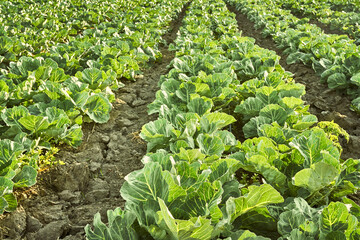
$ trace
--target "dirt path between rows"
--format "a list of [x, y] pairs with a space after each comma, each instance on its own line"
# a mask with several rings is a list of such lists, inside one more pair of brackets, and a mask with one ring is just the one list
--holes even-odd
[[294, 79], [296, 82], [304, 84], [306, 87], [306, 93], [303, 99], [310, 106], [309, 111], [313, 114], [317, 116], [320, 121], [333, 121], [337, 123], [350, 134], [350, 140], [348, 143], [343, 139], [341, 139], [341, 143], [344, 150], [342, 154], [342, 159], [353, 158], [360, 159], [360, 123], [358, 114], [350, 110], [351, 100], [344, 92], [329, 89], [326, 84], [321, 82], [320, 78], [311, 67], [303, 65], [302, 63], [287, 65], [286, 60], [287, 56], [282, 53], [282, 50], [278, 49], [274, 41], [270, 37], [264, 38], [262, 35], [260, 30], [255, 29], [254, 24], [243, 14], [238, 11], [232, 5], [227, 5], [230, 11], [236, 14], [236, 18], [239, 30], [242, 31], [243, 36], [251, 37], [256, 39], [256, 44], [263, 48], [269, 49], [275, 51], [281, 58], [280, 63], [283, 68], [294, 74]]
[[[84, 136], [82, 145], [77, 149], [72, 149], [68, 147], [62, 147], [56, 158], [67, 164], [38, 175], [38, 185], [27, 190], [20, 190], [19, 194], [21, 198], [18, 209], [14, 212], [0, 217], [0, 239], [53, 240], [59, 239], [74, 240], [85, 239], [84, 232], [85, 225], [91, 224], [95, 213], [100, 212], [104, 222], [106, 219], [106, 210], [124, 206], [124, 201], [120, 195], [120, 189], [124, 181], [124, 177], [131, 172], [143, 167], [141, 160], [146, 153], [146, 145], [139, 137], [139, 132], [144, 124], [157, 119], [156, 115], [148, 116], [147, 111], [147, 105], [155, 99], [155, 94], [158, 89], [158, 83], [160, 76], [167, 73], [167, 66], [175, 56], [175, 52], [169, 52], [167, 46], [162, 46], [161, 50], [163, 57], [159, 63], [154, 63], [152, 67], [144, 71], [143, 77], [134, 82], [125, 82], [126, 86], [118, 91], [109, 122], [105, 124], [85, 124], [83, 128]], [[170, 44], [174, 41], [185, 14], [188, 3], [177, 19], [172, 22], [170, 27], [171, 31], [162, 37]]]

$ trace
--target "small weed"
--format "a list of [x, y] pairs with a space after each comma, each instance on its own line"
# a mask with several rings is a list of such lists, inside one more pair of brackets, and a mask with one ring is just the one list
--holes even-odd
[[145, 141], [141, 139], [140, 135], [140, 131], [135, 131], [137, 132], [133, 132], [130, 134], [128, 135], [132, 137], [131, 141], [136, 143], [139, 144], [145, 144]]

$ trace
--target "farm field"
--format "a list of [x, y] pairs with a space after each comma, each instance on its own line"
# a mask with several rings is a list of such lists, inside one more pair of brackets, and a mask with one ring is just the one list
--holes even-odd
[[155, 0], [149, 1], [99, 0], [50, 2], [41, 0], [17, 0], [0, 2], [0, 111], [0, 239], [90, 239], [231, 239], [360, 239], [360, 88], [360, 66], [359, 27], [356, 20], [360, 13], [360, 5], [355, 1], [324, 0], [320, 1], [220, 0]]

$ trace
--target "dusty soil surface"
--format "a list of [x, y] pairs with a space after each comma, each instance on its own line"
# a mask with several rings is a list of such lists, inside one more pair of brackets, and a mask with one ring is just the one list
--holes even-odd
[[281, 58], [280, 63], [286, 70], [292, 72], [296, 82], [304, 84], [306, 87], [306, 93], [303, 99], [310, 107], [309, 109], [311, 113], [317, 116], [320, 121], [333, 121], [337, 123], [350, 134], [350, 141], [347, 143], [343, 138], [341, 142], [344, 150], [342, 156], [343, 159], [352, 158], [360, 159], [360, 123], [358, 114], [350, 110], [351, 99], [343, 92], [329, 89], [326, 84], [321, 82], [320, 78], [311, 67], [299, 63], [290, 65], [286, 64], [286, 55], [283, 54], [281, 49], [278, 49], [274, 41], [270, 37], [264, 38], [261, 33], [261, 30], [255, 29], [254, 24], [243, 14], [232, 6], [228, 5], [229, 10], [235, 13], [238, 23], [238, 27], [242, 32], [243, 36], [248, 36], [256, 39], [256, 43], [261, 47], [275, 51]]
[[[59, 239], [74, 240], [85, 239], [84, 228], [87, 224], [91, 224], [95, 213], [100, 212], [103, 219], [106, 223], [106, 210], [124, 206], [124, 201], [121, 197], [119, 192], [126, 175], [135, 170], [142, 168], [141, 158], [146, 154], [146, 145], [139, 137], [139, 132], [144, 124], [157, 119], [156, 115], [148, 116], [147, 111], [147, 105], [155, 99], [155, 94], [158, 89], [158, 83], [160, 76], [167, 73], [167, 66], [176, 54], [168, 51], [167, 46], [162, 46], [161, 50], [163, 57], [160, 62], [154, 63], [152, 67], [144, 71], [143, 77], [134, 82], [125, 82], [126, 86], [118, 91], [109, 122], [105, 124], [86, 124], [83, 129], [84, 137], [82, 145], [77, 149], [62, 147], [56, 158], [67, 164], [53, 168], [49, 171], [39, 174], [37, 186], [27, 189], [22, 189], [17, 193], [20, 197], [19, 207], [15, 212], [6, 214], [0, 217], [0, 239], [53, 240]], [[168, 44], [173, 42], [180, 26], [185, 13], [186, 5], [178, 18], [172, 22], [170, 27], [171, 31], [164, 36]]]

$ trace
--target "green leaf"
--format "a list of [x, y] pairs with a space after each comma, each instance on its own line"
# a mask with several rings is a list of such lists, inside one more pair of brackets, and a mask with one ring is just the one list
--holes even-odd
[[179, 180], [175, 177], [170, 172], [166, 171], [164, 173], [163, 171], [163, 176], [169, 187], [169, 195], [167, 201], [172, 202], [176, 199], [186, 197], [187, 194], [186, 189], [183, 188], [183, 186], [178, 186], [180, 185]]
[[211, 234], [213, 230], [213, 226], [211, 224], [211, 220], [200, 217], [194, 218], [189, 219], [191, 220], [180, 220], [174, 218], [163, 200], [159, 198], [159, 203], [161, 211], [158, 212], [159, 218], [159, 222], [164, 221], [167, 227], [167, 232], [171, 235], [170, 239], [180, 239], [189, 240], [193, 239], [206, 240], [211, 239]]
[[344, 204], [349, 207], [350, 205], [350, 213], [356, 217], [357, 217], [357, 218], [360, 223], [360, 206], [352, 200], [348, 198], [344, 197], [343, 200]]
[[276, 104], [270, 104], [263, 108], [262, 108], [259, 114], [260, 117], [263, 117], [271, 119], [271, 121], [270, 123], [276, 122], [280, 125], [283, 125], [285, 122], [288, 116], [286, 110], [280, 106]]
[[250, 170], [251, 167], [255, 168], [255, 171], [251, 171], [253, 172], [260, 173], [266, 180], [266, 181], [280, 191], [285, 191], [286, 187], [287, 179], [285, 175], [275, 167], [271, 165], [265, 157], [260, 155], [252, 155], [246, 162], [242, 162], [242, 167], [246, 170]]
[[189, 112], [197, 113], [200, 116], [210, 112], [213, 105], [213, 103], [212, 102], [208, 100], [204, 100], [203, 98], [194, 98], [196, 99], [192, 99], [187, 105]]
[[251, 232], [248, 230], [239, 230], [231, 235], [230, 238], [232, 240], [270, 240], [270, 238], [266, 238], [261, 236], [257, 236], [255, 233]]
[[[256, 98], [260, 99], [265, 105], [265, 106], [269, 104], [278, 104], [280, 101], [280, 96], [279, 92], [282, 91], [286, 92], [285, 91], [285, 90], [279, 88], [283, 85], [281, 85], [275, 90], [273, 87], [264, 86], [257, 90], [256, 94]], [[279, 91], [280, 90], [276, 90], [279, 89], [281, 90]], [[285, 96], [281, 96], [283, 97], [285, 97]], [[290, 87], [289, 85], [288, 87]]]
[[[300, 226], [305, 224], [307, 220], [305, 216], [301, 214], [297, 211], [295, 209], [288, 211], [287, 211], [280, 214], [280, 218], [277, 225], [278, 225], [278, 229], [279, 233], [283, 235], [284, 237], [289, 236], [291, 235], [292, 231], [300, 228]], [[308, 224], [315, 224], [313, 223], [308, 220]]]
[[0, 214], [3, 214], [5, 210], [6, 211], [10, 212], [15, 210], [17, 206], [17, 202], [15, 197], [13, 194], [13, 190], [14, 184], [10, 179], [6, 177], [0, 176]]
[[229, 217], [231, 217], [231, 223], [237, 218], [243, 214], [253, 209], [263, 207], [270, 204], [280, 203], [284, 201], [283, 197], [269, 184], [265, 184], [258, 186], [249, 186], [249, 193], [245, 196], [237, 198], [229, 198], [226, 204], [226, 210]]
[[228, 87], [231, 82], [232, 82], [232, 78], [228, 74], [222, 73], [214, 73], [214, 74], [207, 77], [204, 82], [208, 85], [211, 91], [211, 97], [215, 97], [220, 95], [222, 91], [222, 89]]
[[326, 160], [328, 158], [324, 158], [324, 153], [326, 152], [332, 156], [333, 160], [327, 163], [332, 164], [335, 168], [339, 169], [340, 167], [339, 163], [340, 153], [336, 146], [334, 145], [332, 141], [328, 139], [326, 133], [322, 129], [315, 128], [306, 131], [301, 134], [296, 136], [289, 144], [291, 146], [295, 148], [301, 155], [305, 160], [303, 164], [304, 168], [309, 168], [313, 164]]
[[57, 83], [61, 83], [68, 79], [69, 77], [69, 76], [65, 74], [64, 69], [60, 68], [56, 68], [58, 69], [52, 70], [52, 71], [49, 78], [49, 81]]
[[125, 177], [126, 182], [123, 185], [120, 192], [123, 199], [131, 203], [135, 203], [145, 202], [152, 199], [156, 201], [160, 198], [166, 200], [169, 192], [167, 183], [162, 175], [162, 171], [161, 167], [158, 163], [154, 162], [150, 162], [145, 165], [143, 169], [135, 171], [131, 173]]
[[81, 142], [82, 144], [83, 133], [80, 125], [75, 124], [65, 131], [59, 136], [59, 140], [60, 139], [71, 146], [76, 147], [80, 146]]
[[250, 97], [248, 98], [235, 108], [235, 113], [241, 113], [245, 118], [245, 122], [248, 118], [249, 119], [258, 115], [260, 111], [266, 104], [262, 102], [259, 98]]
[[222, 131], [218, 131], [215, 135], [219, 137], [222, 141], [225, 146], [226, 144], [226, 150], [229, 150], [230, 147], [233, 146], [237, 145], [238, 142], [235, 137], [231, 132], [224, 130]]
[[346, 88], [348, 86], [348, 82], [346, 78], [345, 74], [341, 73], [334, 73], [327, 79], [328, 85], [328, 87], [332, 89], [335, 88]]
[[[79, 108], [83, 108], [85, 106], [84, 105], [88, 99], [90, 94], [90, 92], [88, 88], [88, 84], [83, 83], [79, 82], [73, 82], [67, 85], [68, 89], [69, 90], [61, 88], [60, 90], [62, 94], [66, 96], [66, 98], [72, 102], [73, 104]], [[97, 95], [92, 95], [95, 96]]]
[[0, 214], [3, 214], [4, 213], [6, 208], [8, 207], [8, 204], [4, 197], [0, 197]]
[[13, 178], [13, 182], [14, 182], [16, 187], [28, 187], [34, 185], [36, 182], [37, 171], [32, 167], [28, 165], [25, 165], [17, 175]]
[[20, 118], [28, 116], [30, 115], [29, 111], [26, 107], [22, 106], [15, 106], [11, 108], [8, 108], [2, 112], [1, 117], [3, 120], [7, 125], [8, 126], [12, 126], [16, 125], [19, 126], [19, 119], [22, 119]]
[[180, 87], [175, 93], [177, 97], [187, 104], [190, 103], [191, 98], [191, 94], [195, 94], [196, 92], [196, 86], [190, 82], [186, 83], [182, 83], [180, 86]]
[[354, 85], [360, 86], [360, 72], [354, 75], [350, 78], [351, 83], [356, 84]]
[[[181, 183], [181, 187], [185, 189], [187, 189], [191, 188], [196, 189], [200, 187], [203, 182], [207, 181], [208, 177], [210, 173], [210, 170], [205, 170], [199, 175], [200, 162], [195, 162], [191, 164], [190, 164], [186, 162], [180, 162], [176, 164], [176, 175], [177, 173], [176, 180], [177, 182], [180, 186], [179, 182]], [[181, 176], [179, 180], [177, 176]]]
[[47, 129], [49, 126], [49, 122], [47, 117], [31, 115], [27, 116], [26, 116], [19, 119], [19, 123], [28, 130], [32, 132], [30, 133], [35, 133], [35, 134]]
[[35, 71], [41, 64], [39, 59], [35, 59], [31, 57], [22, 56], [16, 63], [12, 62], [10, 64], [10, 72], [15, 74], [20, 75], [24, 77], [27, 77], [29, 72]]
[[101, 220], [101, 218], [100, 213], [96, 213], [93, 220], [94, 230], [92, 230], [89, 224], [86, 225], [85, 230], [87, 239], [92, 240], [105, 240], [105, 231], [107, 231], [107, 227]]
[[23, 147], [22, 145], [7, 139], [3, 140], [0, 140], [0, 172], [13, 163], [23, 151]]
[[160, 207], [161, 211], [161, 215], [167, 226], [172, 234], [176, 236], [178, 233], [177, 229], [177, 225], [174, 218], [171, 213], [168, 209], [165, 203], [162, 199], [159, 198], [158, 200]]
[[[5, 82], [6, 81], [0, 80], [0, 103], [2, 103], [8, 100], [10, 94], [9, 93], [9, 88]], [[1, 62], [1, 55], [0, 57], [0, 64]]]
[[[3, 196], [3, 200], [4, 198], [7, 204], [6, 209], [5, 207], [5, 211], [10, 212], [12, 212], [16, 210], [17, 206], [17, 200], [14, 194], [7, 194]], [[0, 214], [1, 212], [1, 205], [0, 207]]]
[[[292, 97], [299, 98], [305, 94], [305, 86], [301, 84], [292, 82], [288, 82], [286, 83], [284, 82], [277, 87], [275, 92], [277, 92], [276, 95], [281, 98], [288, 97]], [[271, 102], [274, 103], [279, 103], [279, 99], [277, 102]], [[274, 96], [273, 98], [275, 98]]]
[[202, 153], [200, 149], [189, 149], [185, 150], [184, 148], [181, 148], [179, 153], [175, 155], [179, 157], [179, 160], [184, 160], [190, 163], [190, 164], [194, 162], [199, 160], [202, 161], [205, 157], [206, 155]]
[[304, 103], [304, 101], [302, 99], [294, 97], [285, 97], [281, 99], [281, 101], [280, 105], [283, 107], [291, 109], [295, 109], [295, 108], [303, 105]]
[[162, 168], [163, 171], [168, 170], [169, 172], [172, 168], [174, 163], [173, 160], [172, 155], [166, 151], [162, 149], [159, 150], [155, 152], [157, 153], [149, 153], [144, 156], [142, 160], [141, 160], [143, 164], [145, 164], [149, 162], [156, 162], [160, 164]]
[[284, 128], [283, 128], [276, 123], [271, 124], [273, 125], [267, 124], [261, 125], [259, 131], [259, 137], [264, 136], [271, 139], [277, 143], [280, 144], [285, 144], [287, 141], [287, 136], [286, 138], [284, 131], [283, 133]]
[[135, 219], [135, 215], [132, 214], [128, 211], [123, 211], [119, 208], [116, 208], [114, 211], [110, 210], [107, 211], [108, 220], [109, 222], [107, 227], [101, 220], [101, 217], [99, 213], [95, 214], [93, 222], [93, 226], [94, 230], [89, 226], [91, 225], [86, 225], [85, 230], [87, 240], [105, 240], [112, 239], [123, 240], [132, 239], [137, 240], [138, 236], [135, 231], [132, 227], [132, 225]]
[[297, 123], [293, 125], [293, 128], [297, 130], [304, 130], [310, 127], [316, 123], [318, 122], [318, 120], [316, 116], [311, 114], [303, 116], [302, 117]]
[[215, 123], [216, 124], [218, 129], [221, 129], [230, 124], [236, 122], [236, 119], [232, 116], [225, 113], [220, 112], [216, 112], [214, 113], [210, 113], [205, 115], [204, 117], [208, 119], [209, 123], [211, 124]]
[[315, 163], [311, 168], [307, 168], [302, 170], [295, 174], [294, 179], [294, 185], [307, 189], [310, 193], [311, 194], [329, 185], [338, 175], [338, 170], [334, 167], [326, 163], [322, 162]]
[[112, 106], [108, 99], [100, 95], [96, 94], [91, 96], [87, 99], [87, 100], [85, 104], [82, 108], [85, 113], [94, 121], [97, 123], [106, 123], [110, 118], [110, 114], [109, 114], [112, 108]]
[[299, 62], [300, 59], [304, 64], [308, 63], [311, 60], [312, 54], [300, 52], [294, 52], [290, 54], [289, 55], [286, 59], [286, 63], [290, 65], [291, 64], [293, 64]]
[[321, 216], [321, 230], [322, 234], [327, 234], [338, 231], [343, 232], [348, 229], [349, 225], [348, 223], [351, 216], [348, 211], [347, 207], [343, 203], [337, 202], [332, 202], [322, 211]]
[[52, 69], [49, 67], [44, 66], [41, 66], [31, 75], [35, 75], [36, 80], [40, 80], [44, 81], [48, 79], [50, 76]]
[[211, 156], [216, 155], [220, 157], [221, 156], [225, 149], [225, 147], [222, 141], [219, 137], [213, 137], [209, 135], [205, 134], [201, 134], [196, 138], [199, 147], [202, 152], [203, 153], [209, 156]]
[[[104, 73], [100, 70], [96, 68], [88, 68], [80, 72], [79, 72], [75, 75], [83, 82], [89, 84], [89, 88], [95, 90], [99, 88], [100, 86], [106, 79], [105, 73]], [[105, 77], [105, 79], [102, 78]]]
[[218, 222], [223, 215], [218, 205], [221, 201], [221, 196], [223, 192], [220, 181], [216, 181], [212, 184], [208, 182], [197, 181], [194, 186], [187, 189], [187, 194], [185, 198], [175, 200], [172, 204], [170, 209], [176, 218], [183, 219], [189, 219], [193, 217], [201, 216], [205, 217], [209, 216], [214, 223]]
[[3, 196], [8, 194], [12, 194], [14, 185], [13, 180], [12, 182], [9, 178], [1, 176], [0, 177], [0, 196]]
[[61, 109], [54, 107], [50, 107], [45, 110], [45, 113], [48, 118], [49, 123], [56, 126], [56, 128], [60, 128], [64, 126], [66, 124], [70, 124], [71, 122], [71, 121], [68, 117], [65, 111]]
[[172, 132], [174, 130], [173, 126], [166, 121], [166, 119], [158, 119], [158, 120], [150, 122], [144, 125], [142, 128], [140, 135], [141, 138], [148, 142], [147, 146], [147, 150], [148, 152], [153, 151], [159, 148], [164, 148], [168, 147], [169, 140], [170, 140], [173, 135]]
[[252, 118], [251, 117], [250, 121], [243, 126], [243, 130], [245, 138], [249, 138], [258, 136], [258, 129], [260, 129], [262, 125], [266, 124], [270, 124], [272, 123], [271, 119], [266, 117], [260, 116]]
[[235, 220], [233, 224], [234, 229], [247, 229], [257, 234], [259, 239], [269, 239], [261, 237], [262, 236], [272, 237], [273, 239], [277, 239], [274, 237], [278, 237], [277, 223], [278, 219], [276, 219], [272, 216], [271, 216], [269, 211], [267, 207], [262, 207], [260, 208], [256, 208], [242, 215]]
[[278, 228], [278, 232], [284, 237], [296, 236], [300, 236], [300, 239], [313, 239], [317, 237], [319, 233], [319, 225], [318, 220], [320, 211], [317, 209], [311, 208], [307, 202], [302, 198], [297, 198], [293, 199], [289, 202], [285, 208], [284, 206], [285, 211], [280, 214], [278, 223], [277, 224]]

